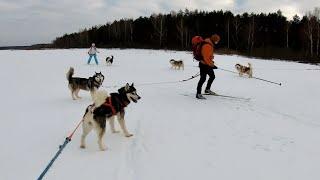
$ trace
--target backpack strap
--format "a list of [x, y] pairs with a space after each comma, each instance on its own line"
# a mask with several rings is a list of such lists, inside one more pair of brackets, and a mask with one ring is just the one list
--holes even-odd
[[200, 45], [201, 50], [202, 48], [202, 46], [206, 44], [208, 44], [213, 47], [213, 44], [210, 43], [205, 41], [202, 41]]

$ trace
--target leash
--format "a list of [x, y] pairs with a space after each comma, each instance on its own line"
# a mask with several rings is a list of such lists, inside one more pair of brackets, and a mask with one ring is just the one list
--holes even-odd
[[230, 72], [235, 74], [239, 74], [237, 72], [225, 69], [219, 67], [218, 69], [222, 70], [223, 71]]
[[63, 144], [59, 146], [59, 150], [57, 152], [46, 167], [37, 179], [38, 180], [42, 180], [45, 175], [48, 171], [54, 162], [58, 157], [66, 146], [72, 139], [72, 137], [83, 121], [83, 118], [78, 124], [76, 127], [68, 137], [67, 136]]
[[[271, 83], [276, 84], [280, 86], [282, 85], [282, 83], [278, 83], [273, 81], [268, 80], [257, 77], [255, 77], [253, 76], [252, 78], [263, 81]], [[233, 73], [238, 74], [237, 72], [225, 69], [221, 68], [217, 68], [223, 71], [229, 72]]]
[[[197, 73], [189, 78], [177, 81], [171, 81], [157, 82], [141, 83], [135, 84], [135, 86], [147, 86], [151, 85], [166, 84], [174, 84], [188, 81], [197, 77], [200, 75], [200, 72]], [[107, 88], [113, 88], [122, 87], [118, 85], [110, 86], [103, 86], [102, 84], [102, 87]]]

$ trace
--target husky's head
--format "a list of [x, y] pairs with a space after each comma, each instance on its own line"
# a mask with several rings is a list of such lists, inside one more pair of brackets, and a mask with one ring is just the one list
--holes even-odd
[[238, 71], [239, 70], [241, 69], [241, 65], [240, 64], [236, 64], [235, 67]]
[[132, 102], [137, 103], [137, 99], [138, 100], [141, 98], [137, 93], [133, 83], [130, 85], [127, 83], [126, 85], [118, 90], [119, 94], [124, 95], [130, 100], [128, 101], [134, 101]]
[[104, 76], [101, 72], [97, 73], [96, 71], [94, 76], [93, 76], [95, 81], [101, 84], [102, 84], [104, 80]]

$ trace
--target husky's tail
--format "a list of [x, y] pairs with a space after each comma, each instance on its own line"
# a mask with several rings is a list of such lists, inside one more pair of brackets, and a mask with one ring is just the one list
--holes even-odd
[[66, 74], [66, 77], [69, 82], [70, 82], [72, 77], [74, 73], [74, 68], [72, 67], [71, 66], [69, 70]]

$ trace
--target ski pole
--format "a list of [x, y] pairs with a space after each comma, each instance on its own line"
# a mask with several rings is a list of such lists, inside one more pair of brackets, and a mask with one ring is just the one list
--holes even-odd
[[283, 84], [279, 83], [267, 80], [261, 78], [255, 77], [251, 77], [262, 81], [263, 81], [271, 83], [276, 84], [280, 86]]
[[200, 72], [197, 73], [189, 78], [187, 79], [181, 80], [180, 82], [188, 81], [197, 77], [200, 75]]
[[[253, 76], [252, 78], [263, 81], [271, 83], [276, 84], [280, 86], [283, 84], [275, 82], [260, 78], [256, 77]], [[229, 72], [237, 74], [239, 73], [232, 71], [225, 69], [221, 68], [217, 68], [223, 71]]]

